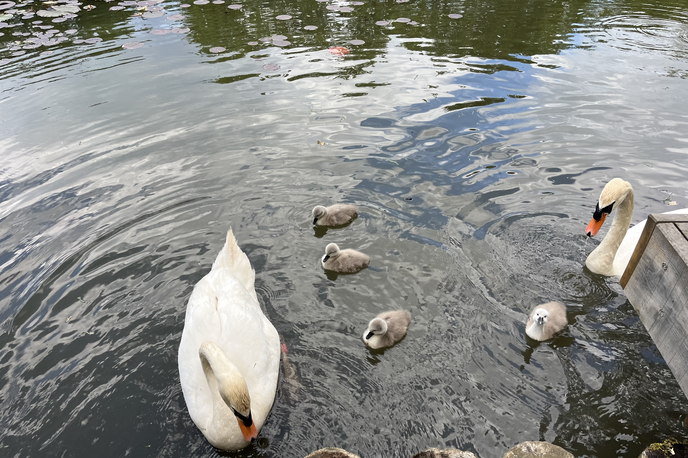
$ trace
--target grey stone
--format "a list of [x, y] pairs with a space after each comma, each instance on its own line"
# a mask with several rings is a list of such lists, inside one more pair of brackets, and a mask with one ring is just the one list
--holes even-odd
[[327, 447], [316, 451], [310, 454], [306, 458], [361, 458], [356, 455], [350, 453], [342, 449], [336, 448], [331, 448]]
[[415, 455], [411, 458], [477, 458], [475, 454], [469, 452], [453, 449], [446, 449], [442, 450], [434, 448], [430, 448]]
[[563, 449], [548, 442], [536, 441], [525, 441], [511, 448], [502, 458], [574, 458], [572, 454]]

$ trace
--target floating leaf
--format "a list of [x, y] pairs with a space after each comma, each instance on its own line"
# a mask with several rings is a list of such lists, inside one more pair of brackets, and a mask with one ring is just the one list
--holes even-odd
[[130, 49], [135, 49], [140, 48], [144, 46], [144, 43], [140, 42], [129, 42], [122, 45], [122, 48], [132, 50]]
[[308, 25], [304, 27], [304, 30], [308, 30], [311, 31], [316, 30], [319, 28], [316, 26], [312, 25]]
[[461, 14], [448, 14], [448, 17], [452, 19], [459, 19], [463, 17]]
[[361, 45], [365, 44], [365, 42], [364, 40], [354, 39], [356, 40], [351, 40], [349, 43], [353, 45]]
[[347, 48], [339, 46], [334, 46], [329, 48], [329, 52], [335, 55], [342, 56], [343, 56], [350, 53], [350, 52]]
[[55, 10], [64, 13], [76, 13], [80, 11], [79, 7], [75, 5], [57, 5], [52, 7]]
[[292, 16], [288, 15], [280, 15], [276, 16], [276, 19], [281, 20], [288, 20], [292, 19]]
[[212, 53], [221, 53], [227, 50], [223, 47], [213, 47], [208, 50]]
[[58, 11], [52, 10], [40, 10], [36, 12], [37, 15], [41, 17], [50, 18], [59, 17], [63, 15], [63, 13]]

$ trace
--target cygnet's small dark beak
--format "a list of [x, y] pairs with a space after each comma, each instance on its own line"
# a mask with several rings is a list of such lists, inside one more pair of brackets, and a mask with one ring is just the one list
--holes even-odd
[[313, 223], [313, 225], [316, 225], [317, 223], [317, 219], [319, 218], [314, 218]]
[[370, 331], [366, 336], [366, 340], [369, 340], [374, 334], [374, 332]]
[[330, 257], [330, 255], [325, 255], [324, 259], [323, 257], [323, 262], [326, 262]]

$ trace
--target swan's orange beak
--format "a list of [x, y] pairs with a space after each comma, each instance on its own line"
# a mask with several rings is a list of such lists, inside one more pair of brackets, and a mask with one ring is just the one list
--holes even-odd
[[606, 213], [602, 213], [601, 217], [599, 221], [594, 218], [592, 218], [585, 231], [588, 237], [594, 237], [602, 226], [604, 222], [607, 215]]
[[257, 438], [258, 436], [257, 430], [253, 422], [250, 423], [250, 426], [245, 426], [242, 420], [237, 418], [242, 434], [245, 440], [249, 442], [253, 439]]

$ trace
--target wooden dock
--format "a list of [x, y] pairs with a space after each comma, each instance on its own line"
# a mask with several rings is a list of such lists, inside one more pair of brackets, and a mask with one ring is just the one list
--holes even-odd
[[649, 216], [645, 227], [627, 267], [620, 281], [627, 297], [637, 312], [685, 394], [688, 396], [688, 214], [657, 214]]

